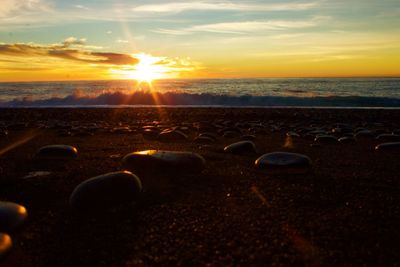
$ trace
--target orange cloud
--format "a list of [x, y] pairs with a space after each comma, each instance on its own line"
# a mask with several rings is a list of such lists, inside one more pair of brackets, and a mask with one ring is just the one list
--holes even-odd
[[124, 65], [135, 65], [140, 61], [128, 54], [115, 53], [109, 52], [95, 52], [84, 49], [83, 45], [86, 40], [84, 39], [78, 39], [70, 37], [61, 44], [43, 45], [28, 43], [0, 44], [0, 55], [25, 57], [26, 56], [33, 56], [52, 57], [94, 64]]

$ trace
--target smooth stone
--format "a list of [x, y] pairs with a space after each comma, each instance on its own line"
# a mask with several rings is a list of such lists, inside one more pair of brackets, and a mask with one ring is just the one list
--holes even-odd
[[228, 132], [224, 132], [223, 135], [224, 138], [228, 138], [229, 139], [234, 138], [239, 136], [240, 135], [236, 132], [232, 131], [226, 131]]
[[242, 133], [240, 129], [235, 127], [227, 127], [229, 128], [224, 128], [220, 131], [221, 133], [230, 132], [236, 132], [236, 133], [241, 135]]
[[217, 139], [217, 136], [215, 134], [208, 132], [205, 132], [201, 133], [197, 136], [200, 137], [208, 137], [215, 140]]
[[145, 139], [148, 139], [153, 140], [157, 138], [159, 134], [159, 131], [158, 130], [150, 129], [144, 129], [146, 130], [142, 131], [142, 134]]
[[337, 138], [335, 136], [329, 135], [319, 135], [315, 137], [314, 142], [320, 144], [334, 144], [338, 142]]
[[185, 134], [178, 130], [168, 130], [161, 132], [158, 136], [158, 140], [166, 142], [173, 141], [185, 141], [189, 138]]
[[24, 175], [23, 179], [27, 179], [38, 178], [48, 176], [52, 174], [52, 172], [46, 171], [32, 171], [34, 172], [29, 172], [25, 177]]
[[241, 137], [241, 140], [248, 141], [253, 141], [257, 138], [256, 137], [255, 135], [245, 135]]
[[76, 158], [78, 154], [78, 150], [75, 147], [67, 145], [49, 145], [43, 147], [39, 149], [36, 155], [36, 157], [40, 158], [51, 159], [72, 159]]
[[2, 257], [9, 252], [9, 251], [12, 247], [12, 240], [10, 236], [8, 234], [4, 233], [0, 233], [0, 257]]
[[375, 150], [382, 151], [400, 151], [400, 142], [392, 142], [388, 143], [384, 143], [380, 144], [375, 147]]
[[355, 143], [356, 141], [357, 140], [353, 137], [347, 136], [343, 136], [345, 137], [342, 137], [338, 139], [339, 143], [346, 144], [351, 143]]
[[311, 160], [308, 156], [296, 153], [282, 152], [274, 152], [272, 153], [264, 154], [255, 161], [255, 167], [262, 169], [276, 169], [280, 170], [291, 169], [296, 169], [303, 170], [308, 169], [311, 165]]
[[142, 190], [142, 185], [140, 179], [133, 173], [126, 171], [109, 173], [94, 177], [84, 181], [77, 186], [71, 194], [69, 202], [72, 208], [76, 210], [96, 210], [113, 206], [124, 203], [130, 202], [136, 200]]
[[208, 144], [216, 142], [214, 141], [216, 140], [207, 136], [199, 136], [194, 139], [194, 141], [195, 143], [200, 144]]
[[389, 142], [400, 142], [400, 135], [390, 134], [381, 134], [376, 137], [376, 138], [378, 141]]
[[117, 127], [112, 129], [112, 133], [119, 134], [123, 134], [130, 133], [133, 131], [128, 127]]
[[23, 224], [26, 219], [28, 215], [26, 208], [24, 206], [11, 202], [4, 201], [0, 201], [0, 231], [12, 231], [14, 230]]
[[224, 148], [224, 152], [234, 154], [257, 153], [256, 152], [256, 148], [255, 144], [251, 141], [241, 141], [229, 145]]
[[361, 130], [356, 132], [355, 136], [357, 139], [364, 138], [374, 138], [374, 133], [372, 131], [368, 130]]
[[297, 138], [301, 136], [297, 133], [295, 132], [287, 132], [286, 135], [286, 137]]
[[192, 152], [172, 151], [150, 150], [127, 154], [123, 159], [123, 164], [126, 169], [137, 172], [160, 172], [158, 173], [167, 172], [177, 172], [175, 173], [183, 172], [194, 173], [201, 172], [205, 167], [205, 159], [201, 156]]
[[86, 137], [93, 136], [95, 135], [91, 132], [84, 130], [78, 130], [80, 131], [76, 131], [72, 132], [73, 136], [78, 137]]

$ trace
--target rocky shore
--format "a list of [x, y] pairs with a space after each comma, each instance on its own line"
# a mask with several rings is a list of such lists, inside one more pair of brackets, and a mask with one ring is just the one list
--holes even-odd
[[400, 110], [312, 109], [146, 108], [92, 109], [0, 109], [0, 266], [283, 266], [395, 266], [400, 264], [399, 246], [400, 234]]

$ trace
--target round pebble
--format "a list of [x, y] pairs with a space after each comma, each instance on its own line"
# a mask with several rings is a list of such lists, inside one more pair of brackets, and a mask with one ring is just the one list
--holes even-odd
[[40, 158], [49, 159], [72, 159], [76, 158], [78, 154], [78, 150], [75, 147], [67, 145], [49, 145], [43, 147], [39, 149], [36, 155], [36, 157]]
[[255, 153], [256, 153], [256, 148], [255, 144], [251, 141], [239, 141], [241, 142], [237, 142], [225, 147], [224, 150], [227, 153], [236, 154]]
[[309, 168], [311, 165], [311, 159], [307, 156], [300, 154], [296, 153], [282, 152], [274, 152], [272, 153], [264, 154], [255, 161], [255, 167], [262, 169], [276, 169], [280, 170], [291, 169], [300, 169], [304, 170]]
[[26, 208], [24, 206], [11, 202], [4, 201], [0, 201], [0, 231], [12, 231], [14, 230], [23, 224], [26, 219], [28, 215]]
[[91, 178], [85, 181], [84, 181], [75, 188], [70, 197], [70, 204], [73, 209], [78, 210], [96, 210], [109, 207], [123, 203], [129, 202], [137, 199], [142, 189], [141, 181], [137, 176], [127, 171], [123, 171], [119, 172], [116, 172], [105, 174]]
[[255, 135], [243, 135], [241, 138], [241, 140], [249, 141], [253, 141], [257, 138], [256, 137]]
[[336, 144], [338, 141], [336, 137], [331, 135], [317, 135], [315, 139], [314, 140], [315, 143], [322, 144]]
[[12, 240], [10, 236], [8, 234], [4, 233], [0, 233], [0, 257], [2, 257], [6, 254], [8, 253], [12, 246]]
[[193, 152], [171, 151], [148, 150], [127, 154], [123, 159], [123, 164], [126, 169], [137, 172], [177, 172], [175, 173], [183, 172], [194, 173], [201, 172], [205, 167], [205, 159], [201, 156]]
[[342, 137], [338, 139], [339, 143], [344, 144], [348, 144], [357, 142], [355, 141], [357, 140], [353, 137], [347, 136], [343, 136], [345, 137]]
[[208, 144], [216, 142], [214, 141], [216, 140], [212, 138], [207, 136], [199, 136], [194, 139], [194, 141], [195, 143], [200, 144]]
[[400, 151], [400, 142], [391, 142], [389, 143], [383, 143], [376, 146], [375, 149], [379, 151]]
[[168, 130], [161, 132], [158, 136], [158, 140], [165, 142], [176, 141], [185, 141], [189, 138], [185, 134], [178, 130]]
[[381, 134], [376, 137], [376, 138], [378, 141], [389, 142], [400, 142], [400, 135], [390, 134]]

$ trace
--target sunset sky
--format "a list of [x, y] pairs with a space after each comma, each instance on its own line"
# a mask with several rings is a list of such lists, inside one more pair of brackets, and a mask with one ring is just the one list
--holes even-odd
[[184, 1], [72, 0], [68, 1], [54, 0], [1, 0], [0, 11], [0, 81], [123, 79], [157, 78], [272, 77], [393, 76], [400, 76], [400, 5], [398, 0], [334, 0], [273, 1], [269, 0], [239, 1]]

